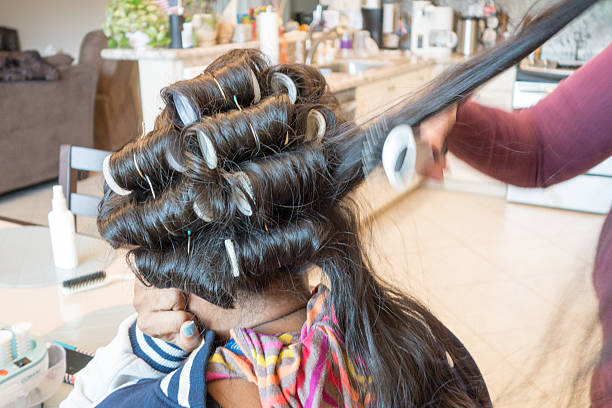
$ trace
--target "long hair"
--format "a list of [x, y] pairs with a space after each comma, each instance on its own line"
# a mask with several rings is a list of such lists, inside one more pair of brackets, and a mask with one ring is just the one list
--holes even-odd
[[[311, 264], [320, 267], [329, 282], [331, 303], [342, 333], [347, 356], [356, 374], [351, 377], [363, 405], [378, 407], [464, 407], [489, 406], [491, 402], [476, 366], [459, 342], [431, 312], [418, 301], [377, 280], [359, 241], [356, 207], [346, 196], [367, 176], [361, 165], [363, 139], [369, 133], [346, 119], [321, 74], [315, 68], [296, 64], [270, 66], [258, 51], [237, 49], [222, 56], [196, 78], [171, 85], [162, 92], [166, 105], [149, 134], [130, 143], [110, 157], [108, 176], [123, 189], [118, 194], [106, 185], [98, 219], [99, 232], [114, 248], [129, 248], [137, 277], [157, 287], [176, 287], [223, 307], [232, 308], [238, 293], [257, 294], [276, 282], [290, 283], [300, 279]], [[473, 89], [536, 48], [594, 1], [567, 2], [536, 17], [513, 39], [446, 73], [383, 117], [387, 124], [406, 123], [413, 125], [467, 96]]]

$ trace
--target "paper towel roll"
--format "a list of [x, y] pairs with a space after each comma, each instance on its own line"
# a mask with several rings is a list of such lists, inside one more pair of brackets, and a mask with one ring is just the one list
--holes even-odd
[[272, 64], [278, 64], [279, 54], [279, 38], [278, 15], [276, 12], [270, 11], [265, 11], [267, 12], [260, 13], [257, 19], [258, 38], [260, 43], [260, 49], [270, 60]]

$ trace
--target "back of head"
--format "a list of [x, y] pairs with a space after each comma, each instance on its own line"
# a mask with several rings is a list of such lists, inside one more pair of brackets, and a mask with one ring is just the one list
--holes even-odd
[[[338, 180], [332, 176], [338, 161], [337, 148], [357, 130], [344, 116], [318, 69], [301, 65], [270, 66], [257, 50], [236, 50], [223, 55], [196, 78], [171, 85], [161, 93], [167, 105], [158, 117], [153, 130], [123, 147], [107, 161], [107, 182], [112, 179], [101, 204], [98, 225], [100, 233], [115, 248], [129, 248], [135, 272], [143, 280], [157, 287], [176, 287], [222, 307], [231, 308], [238, 294], [255, 294], [278, 282], [291, 288], [292, 281], [300, 280], [311, 265], [319, 265], [330, 283], [331, 300], [355, 374], [352, 379], [361, 402], [373, 398], [372, 406], [419, 406], [431, 403], [471, 407], [483, 396], [473, 390], [447, 358], [447, 351], [459, 366], [464, 352], [455, 346], [444, 327], [418, 302], [383, 286], [374, 277], [357, 239], [357, 217], [345, 195], [353, 186], [355, 179]], [[360, 375], [371, 380], [358, 383]]]
[[[107, 191], [100, 209], [98, 224], [101, 235], [115, 247], [130, 247], [137, 273], [148, 282], [158, 287], [178, 287], [223, 307], [230, 307], [238, 292], [255, 293], [265, 289], [270, 283], [298, 277], [310, 263], [316, 262], [332, 233], [326, 220], [338, 205], [334, 184], [328, 173], [334, 152], [322, 148], [322, 138], [333, 138], [337, 124], [343, 122], [334, 98], [329, 92], [325, 81], [316, 69], [297, 65], [270, 67], [260, 53], [254, 50], [237, 50], [220, 57], [198, 77], [170, 85], [162, 93], [167, 106], [157, 119], [154, 129], [148, 134], [131, 142], [110, 158], [110, 167], [113, 178], [132, 194], [123, 196]], [[226, 248], [226, 240], [231, 240], [236, 257], [234, 266]]]

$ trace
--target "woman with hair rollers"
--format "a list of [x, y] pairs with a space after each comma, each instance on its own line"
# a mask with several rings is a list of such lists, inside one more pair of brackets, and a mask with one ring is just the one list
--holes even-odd
[[[338, 104], [318, 70], [302, 65], [268, 66], [259, 52], [251, 50], [234, 50], [215, 61], [198, 77], [169, 86], [163, 94], [166, 105], [153, 130], [104, 160], [105, 193], [98, 218], [99, 233], [115, 248], [129, 248], [129, 260], [140, 283], [136, 284], [135, 304], [138, 314], [121, 323], [117, 337], [102, 349], [77, 378], [74, 390], [61, 407], [99, 406], [104, 407], [140, 406], [309, 407], [345, 406], [390, 407], [467, 407], [492, 406], [485, 384], [469, 354], [436, 317], [414, 299], [386, 285], [375, 277], [358, 239], [358, 217], [346, 195], [366, 178], [364, 140], [374, 147], [383, 142], [391, 126], [416, 124], [466, 97], [477, 86], [520, 60], [593, 3], [566, 1], [535, 18], [515, 38], [440, 77], [414, 99], [409, 99], [383, 118], [384, 124], [362, 129], [345, 120]], [[321, 273], [323, 283], [310, 295], [306, 279], [312, 269]]]

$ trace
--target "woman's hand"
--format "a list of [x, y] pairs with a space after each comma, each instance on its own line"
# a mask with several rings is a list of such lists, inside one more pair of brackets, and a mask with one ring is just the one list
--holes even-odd
[[446, 137], [450, 132], [455, 124], [456, 120], [457, 104], [452, 106], [422, 122], [419, 129], [420, 133], [420, 137], [424, 140], [428, 140], [434, 156], [434, 161], [432, 165], [423, 172], [425, 176], [438, 180], [443, 180], [444, 176], [444, 170], [446, 169], [445, 150]]
[[147, 335], [167, 341], [176, 345], [187, 352], [193, 351], [200, 343], [199, 334], [194, 315], [186, 310], [188, 295], [177, 289], [160, 289], [150, 286], [146, 286], [136, 278], [134, 286], [133, 304], [138, 314], [137, 325]]

